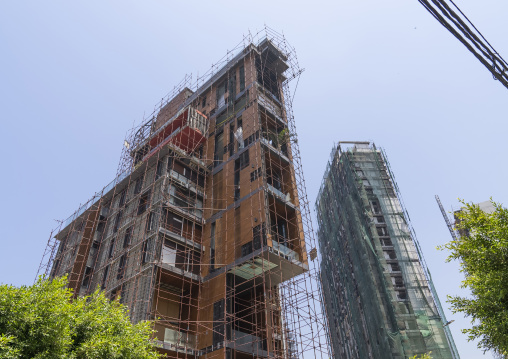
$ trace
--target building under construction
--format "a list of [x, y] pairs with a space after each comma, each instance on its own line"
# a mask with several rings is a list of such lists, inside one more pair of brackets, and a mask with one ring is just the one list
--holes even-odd
[[301, 75], [295, 52], [281, 35], [266, 27], [261, 33], [248, 36], [204, 75], [194, 80], [189, 76], [170, 93], [142, 123], [130, 131], [125, 141], [116, 178], [83, 205], [51, 234], [39, 271], [52, 277], [66, 275], [75, 295], [88, 295], [99, 287], [112, 299], [116, 299], [128, 306], [132, 321], [154, 320], [156, 346], [170, 358], [276, 358], [331, 357], [327, 343], [327, 325], [320, 306], [319, 268], [302, 173], [294, 120], [291, 108], [290, 81]]
[[415, 235], [384, 152], [368, 142], [342, 142], [332, 150], [331, 156], [316, 203], [319, 229], [318, 234], [322, 268], [324, 301], [331, 334], [331, 344], [336, 358], [394, 358], [401, 359], [431, 352], [432, 358], [459, 358], [438, 298]]

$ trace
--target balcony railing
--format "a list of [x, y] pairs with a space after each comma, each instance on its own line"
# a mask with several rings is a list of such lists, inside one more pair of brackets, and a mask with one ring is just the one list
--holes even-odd
[[162, 228], [167, 230], [175, 234], [176, 236], [181, 237], [186, 240], [195, 241], [193, 242], [200, 243], [201, 239], [201, 231], [194, 231], [194, 233], [191, 231], [187, 231], [183, 230], [181, 226], [180, 227], [174, 226], [169, 223], [162, 221], [160, 224]]
[[268, 190], [272, 192], [274, 195], [278, 197], [285, 202], [287, 202], [291, 203], [291, 198], [289, 193], [285, 194], [281, 191], [269, 184], [267, 184]]
[[201, 220], [203, 216], [203, 210], [191, 202], [186, 198], [184, 198], [176, 196], [171, 196], [169, 199], [169, 203], [184, 212], [185, 212], [190, 215], [196, 217], [197, 220]]
[[263, 341], [261, 338], [236, 330], [232, 330], [232, 338], [227, 346], [236, 350], [251, 354], [255, 354], [258, 356], [266, 356], [267, 354], [263, 346]]
[[[188, 106], [180, 111], [162, 126], [148, 139], [149, 153], [143, 156], [143, 162], [149, 158], [161, 148], [167, 144], [172, 143], [176, 145], [186, 152], [190, 152], [199, 144], [205, 142], [205, 137], [209, 124], [208, 119], [198, 111], [191, 106]], [[142, 148], [136, 148], [134, 152], [142, 151]]]
[[170, 328], [165, 328], [164, 337], [164, 341], [156, 341], [157, 346], [167, 350], [171, 350], [185, 353], [189, 354], [194, 355], [196, 351], [196, 336], [193, 334], [181, 332]]
[[178, 182], [184, 187], [197, 192], [198, 194], [203, 195], [203, 193], [201, 189], [202, 187], [198, 185], [197, 184], [181, 174], [173, 170], [169, 170], [169, 176], [176, 180]]
[[185, 251], [179, 250], [165, 246], [163, 246], [162, 251], [161, 259], [161, 263], [181, 270], [196, 275], [200, 275], [199, 255], [196, 255], [194, 250], [188, 249]]
[[284, 245], [274, 240], [273, 239], [272, 244], [272, 245], [274, 252], [284, 257], [289, 260], [294, 261], [300, 261], [300, 258], [297, 252], [296, 252]]

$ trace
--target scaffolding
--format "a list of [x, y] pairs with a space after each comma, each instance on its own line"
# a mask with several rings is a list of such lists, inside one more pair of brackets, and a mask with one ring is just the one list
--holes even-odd
[[333, 356], [328, 345], [326, 316], [322, 314], [319, 263], [305, 187], [292, 107], [292, 81], [302, 73], [294, 50], [282, 35], [265, 26], [261, 32], [248, 35], [201, 77], [188, 76], [169, 93], [142, 122], [127, 133], [119, 162], [116, 178], [58, 226], [51, 234], [38, 271], [50, 277], [67, 275], [75, 295], [88, 295], [100, 286], [111, 299], [116, 299], [128, 306], [132, 321], [152, 320], [156, 331], [154, 340], [159, 350], [172, 358], [240, 358], [265, 357], [288, 358], [329, 358]]
[[406, 358], [430, 352], [433, 358], [459, 358], [431, 278], [385, 153], [370, 142], [341, 142], [333, 148], [316, 204], [319, 225], [318, 238], [320, 247], [325, 305], [331, 332], [338, 333], [330, 339], [337, 358]]

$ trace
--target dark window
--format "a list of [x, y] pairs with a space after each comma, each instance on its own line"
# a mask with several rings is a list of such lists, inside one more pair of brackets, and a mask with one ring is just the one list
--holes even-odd
[[384, 227], [379, 227], [375, 228], [377, 229], [377, 234], [380, 236], [388, 236], [388, 233], [386, 228]]
[[239, 74], [240, 80], [239, 78], [240, 84], [240, 91], [243, 91], [245, 88], [245, 70], [243, 64], [239, 69]]
[[166, 210], [164, 213], [164, 227], [172, 232], [179, 234], [181, 234], [183, 222], [182, 224], [182, 217], [175, 214]]
[[250, 144], [254, 142], [258, 139], [259, 139], [259, 131], [256, 131], [256, 132], [247, 138], [244, 142], [244, 146], [246, 147], [250, 145]]
[[374, 213], [380, 213], [380, 208], [378, 203], [374, 201], [371, 202], [372, 208]]
[[234, 169], [234, 201], [237, 201], [240, 197], [240, 165], [241, 161], [239, 157], [238, 159], [235, 160]]
[[246, 168], [249, 164], [249, 150], [247, 149], [239, 156], [240, 164], [240, 170]]
[[237, 129], [240, 128], [242, 128], [242, 116], [239, 116], [237, 119]]
[[143, 178], [142, 176], [138, 178], [135, 183], [134, 194], [139, 194], [141, 191], [143, 182]]
[[217, 108], [221, 108], [224, 104], [225, 106], [225, 95], [227, 83], [226, 81], [218, 86], [216, 90], [217, 104]]
[[228, 101], [230, 103], [231, 103], [235, 100], [236, 96], [236, 75], [234, 75], [229, 78]]
[[106, 285], [109, 269], [109, 265], [107, 265], [104, 270], [103, 275], [101, 286], [101, 289], [103, 289], [107, 286]]
[[127, 229], [124, 236], [123, 248], [126, 248], [130, 244], [133, 228], [132, 226], [128, 228]]
[[243, 257], [253, 252], [253, 242], [251, 241], [247, 243], [243, 245], [242, 244], [241, 251], [241, 257]]
[[385, 239], [381, 239], [381, 242], [383, 246], [393, 246], [393, 244], [390, 238], [383, 238]]
[[148, 207], [149, 207], [150, 197], [151, 192], [149, 190], [140, 197], [137, 214], [139, 215], [145, 212]]
[[126, 194], [126, 190], [123, 190], [120, 195], [119, 206], [120, 207], [121, 207], [125, 204]]
[[122, 287], [120, 295], [120, 300], [119, 300], [121, 304], [125, 303], [126, 300], [127, 290], [125, 283]]
[[288, 233], [287, 224], [285, 220], [284, 219], [278, 218], [276, 226], [277, 230], [277, 238], [278, 242], [279, 242], [287, 246], [288, 246]]
[[105, 221], [99, 221], [97, 228], [97, 232], [102, 233], [105, 227]]
[[168, 158], [167, 165], [167, 170], [168, 172], [172, 169], [173, 165], [173, 158], [171, 154], [170, 154]]
[[108, 254], [108, 258], [112, 258], [114, 254], [115, 239], [113, 238], [111, 242]]
[[161, 160], [159, 160], [157, 164], [155, 179], [156, 180], [160, 178], [163, 172], [163, 161]]
[[215, 146], [214, 161], [214, 165], [216, 166], [223, 162], [224, 147], [223, 142], [223, 137], [224, 133], [222, 131], [220, 134], [216, 134], [215, 139]]
[[141, 260], [141, 264], [145, 264], [146, 262], [147, 256], [148, 244], [148, 240], [145, 240], [143, 243], [142, 247]]
[[202, 187], [204, 187], [204, 183], [205, 179], [203, 175], [199, 174], [198, 175], [197, 180], [197, 184]]
[[115, 219], [113, 230], [114, 234], [115, 233], [117, 232], [121, 222], [123, 212], [121, 211], [119, 211], [116, 216]]
[[205, 107], [206, 105], [206, 96], [203, 96], [202, 101], [201, 107]]
[[187, 251], [186, 268], [183, 269], [187, 271], [198, 275], [200, 274], [200, 253], [197, 251]]
[[401, 270], [399, 264], [395, 263], [392, 263], [390, 264], [392, 272], [399, 272]]
[[214, 221], [211, 225], [211, 235], [210, 254], [210, 269], [211, 273], [214, 269], [215, 259], [215, 236], [216, 224]]
[[88, 266], [85, 269], [84, 276], [82, 284], [83, 287], [88, 288], [89, 283], [91, 278], [92, 270], [92, 268]]
[[397, 291], [397, 295], [399, 300], [406, 300], [407, 298], [407, 292], [404, 290], [400, 290], [402, 291]]
[[264, 223], [263, 224], [253, 227], [253, 243], [252, 241], [253, 246], [253, 250], [256, 250], [261, 248], [261, 243], [263, 243], [263, 245], [266, 245], [266, 231]]
[[119, 264], [118, 268], [117, 279], [119, 279], [123, 278], [125, 269], [126, 261], [126, 256], [125, 254], [120, 257]]
[[256, 169], [255, 171], [251, 172], [250, 177], [251, 182], [255, 181], [255, 180], [261, 176], [261, 168]]
[[155, 229], [156, 216], [154, 212], [150, 212], [149, 216], [148, 217], [147, 225], [146, 230], [147, 232], [152, 231]]
[[185, 177], [187, 177], [186, 172], [186, 167], [181, 164], [180, 162], [176, 161], [174, 161], [173, 164], [173, 170], [179, 174]]
[[216, 346], [224, 341], [224, 317], [225, 301], [226, 300], [222, 299], [214, 303], [213, 310], [213, 345]]
[[234, 123], [232, 123], [230, 124], [229, 135], [229, 156], [232, 156], [234, 153]]
[[272, 168], [271, 168], [269, 172], [270, 172], [267, 178], [267, 183], [274, 187], [276, 189], [280, 191], [282, 191], [282, 185], [281, 174], [276, 170]]
[[213, 321], [220, 321], [224, 320], [224, 299], [222, 299], [214, 303], [213, 310]]

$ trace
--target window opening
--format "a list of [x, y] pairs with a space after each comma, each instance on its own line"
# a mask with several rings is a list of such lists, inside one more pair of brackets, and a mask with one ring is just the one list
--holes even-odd
[[210, 253], [210, 272], [213, 272], [215, 268], [214, 266], [215, 264], [215, 236], [216, 226], [216, 222], [213, 222], [211, 225], [211, 234]]
[[109, 265], [107, 265], [104, 270], [101, 286], [102, 291], [104, 288], [105, 290], [108, 275], [109, 269]]
[[120, 225], [121, 220], [123, 212], [121, 211], [119, 211], [116, 216], [115, 219], [115, 221], [113, 229], [113, 233], [115, 233], [117, 232]]
[[214, 167], [222, 163], [223, 159], [224, 150], [223, 146], [223, 137], [224, 133], [222, 131], [220, 134], [216, 134], [215, 139]]
[[244, 65], [241, 65], [239, 69], [239, 74], [240, 80], [239, 78], [240, 84], [240, 91], [243, 91], [245, 88], [245, 72]]
[[143, 181], [143, 176], [142, 176], [138, 178], [135, 183], [134, 194], [139, 194], [141, 192]]
[[132, 234], [133, 229], [132, 225], [131, 227], [127, 228], [125, 233], [123, 245], [123, 248], [127, 248], [125, 247], [129, 246]]
[[149, 190], [140, 197], [137, 213], [139, 215], [145, 212], [148, 207], [149, 207], [150, 197], [151, 191]]
[[117, 279], [122, 279], [124, 275], [125, 266], [126, 262], [126, 256], [125, 254], [120, 257], [118, 271], [117, 275]]

